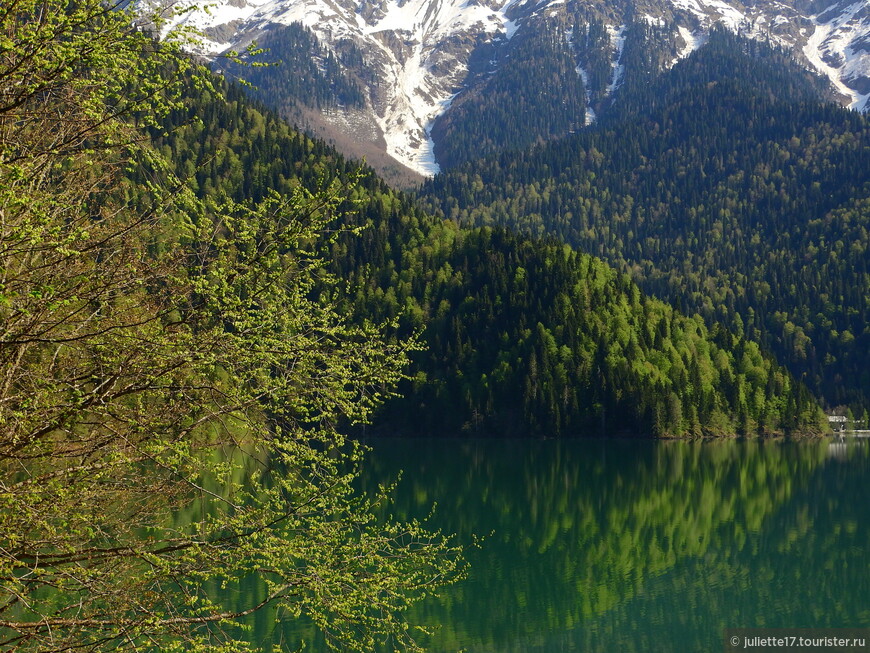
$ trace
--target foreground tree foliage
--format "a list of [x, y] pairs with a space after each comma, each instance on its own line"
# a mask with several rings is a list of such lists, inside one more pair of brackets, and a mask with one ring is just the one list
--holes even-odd
[[[384, 325], [346, 322], [334, 309], [335, 282], [320, 261], [343, 189], [334, 184], [315, 193], [271, 194], [255, 203], [197, 199], [148, 145], [142, 131], [179, 103], [183, 75], [202, 88], [210, 83], [170, 46], [157, 48], [122, 8], [93, 0], [70, 4], [56, 0], [19, 0], [0, 7], [0, 647], [4, 650], [247, 650], [227, 625], [266, 605], [293, 619], [306, 614], [337, 650], [371, 650], [379, 638], [397, 649], [416, 649], [412, 629], [401, 619], [404, 608], [462, 573], [458, 552], [445, 538], [418, 525], [375, 520], [373, 504], [386, 498], [359, 499], [350, 491], [357, 451], [335, 430], [337, 421], [363, 421], [399, 379], [414, 341], [385, 340]], [[226, 588], [255, 573], [265, 592], [245, 608], [225, 606], [206, 586]]]

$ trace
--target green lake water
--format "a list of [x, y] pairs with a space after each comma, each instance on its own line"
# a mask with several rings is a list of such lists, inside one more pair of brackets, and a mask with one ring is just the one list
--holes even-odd
[[[364, 491], [403, 473], [391, 511], [399, 518], [424, 517], [438, 504], [430, 525], [456, 535], [461, 543], [482, 535], [482, 546], [466, 551], [471, 567], [468, 578], [415, 610], [411, 620], [439, 627], [427, 644], [433, 652], [504, 653], [722, 651], [724, 629], [741, 627], [818, 628], [870, 627], [870, 448], [867, 440], [802, 442], [597, 440], [564, 441], [494, 440], [408, 440], [374, 439], [361, 484]], [[294, 624], [275, 625], [263, 614], [251, 635], [260, 643], [294, 640]], [[306, 633], [310, 651], [321, 651], [316, 635]]]

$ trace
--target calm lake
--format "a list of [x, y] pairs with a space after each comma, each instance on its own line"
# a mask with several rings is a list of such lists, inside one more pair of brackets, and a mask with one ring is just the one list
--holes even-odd
[[[598, 440], [563, 441], [495, 440], [377, 440], [368, 443], [373, 447], [361, 483], [364, 490], [402, 475], [392, 512], [399, 518], [424, 517], [438, 504], [430, 525], [458, 535], [460, 542], [471, 542], [474, 534], [484, 537], [481, 547], [468, 549], [469, 578], [417, 609], [411, 620], [440, 626], [428, 645], [433, 652], [552, 653], [574, 651], [722, 651], [725, 627], [870, 627], [870, 448], [867, 440], [798, 442]], [[291, 633], [262, 615], [252, 634], [258, 644], [286, 641]], [[317, 638], [308, 632], [309, 651], [321, 651]]]

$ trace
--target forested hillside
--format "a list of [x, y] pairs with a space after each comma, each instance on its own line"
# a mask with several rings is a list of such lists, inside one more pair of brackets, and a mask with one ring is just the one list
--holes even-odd
[[678, 54], [674, 24], [654, 25], [645, 19], [629, 20], [621, 30], [622, 48], [616, 51], [606, 26], [594, 11], [577, 4], [570, 7], [566, 15], [542, 19], [536, 30], [519, 30], [507, 45], [480, 53], [479, 58], [496, 57], [479, 63], [466, 82], [467, 87], [435, 121], [431, 130], [437, 162], [445, 169], [506, 151], [512, 151], [567, 135], [613, 110], [618, 110], [624, 94], [613, 95], [615, 87], [635, 89], [648, 86], [651, 78], [668, 67]]
[[[410, 379], [400, 389], [405, 397], [390, 401], [374, 425], [406, 432], [456, 433], [462, 430], [499, 435], [569, 435], [626, 433], [669, 435], [777, 432], [819, 428], [819, 413], [809, 393], [749, 341], [676, 312], [662, 302], [646, 298], [628, 277], [555, 241], [518, 237], [502, 230], [464, 230], [420, 213], [409, 200], [392, 191], [365, 169], [343, 205], [346, 226], [363, 228], [359, 234], [342, 233], [333, 244], [334, 271], [348, 282], [344, 305], [375, 320], [396, 320], [397, 335], [420, 332], [425, 349], [415, 355]], [[300, 185], [309, 188], [354, 177], [357, 166], [289, 128], [272, 114], [253, 106], [236, 90], [228, 89], [229, 103], [216, 102], [206, 95], [188, 98], [186, 109], [172, 114], [170, 137], [158, 137], [158, 146], [200, 194], [258, 199], [274, 190], [285, 192]]]
[[773, 352], [831, 408], [848, 404], [857, 417], [870, 406], [870, 241], [870, 122], [866, 117], [815, 100], [819, 82], [786, 61], [784, 55], [721, 30], [713, 34], [708, 44], [650, 85], [628, 83], [616, 111], [594, 128], [556, 142], [479, 161], [437, 177], [421, 191], [428, 207], [463, 225], [502, 225], [538, 235], [551, 234], [626, 271], [646, 291], [674, 303], [688, 313], [700, 312], [709, 326], [721, 321], [738, 337], [745, 336]]
[[565, 134], [584, 125], [586, 107], [585, 90], [582, 79], [576, 69], [577, 64], [569, 46], [569, 39], [563, 22], [552, 20], [540, 31], [518, 34], [509, 47], [494, 51], [491, 55], [500, 57], [501, 61], [484, 61], [475, 81], [469, 80], [470, 89], [462, 93], [442, 116], [434, 122], [431, 132], [435, 145], [435, 156], [442, 167], [449, 167], [510, 148], [517, 148]]
[[253, 61], [256, 65], [240, 65], [236, 62], [221, 62], [227, 74], [244, 79], [254, 96], [277, 109], [293, 107], [297, 104], [320, 109], [326, 112], [338, 106], [359, 108], [365, 105], [364, 91], [355, 81], [352, 71], [361, 71], [365, 69], [362, 52], [349, 41], [342, 43], [338, 54], [324, 47], [312, 32], [297, 22], [285, 27], [275, 29], [258, 42], [258, 53], [251, 59], [245, 56], [246, 60]]

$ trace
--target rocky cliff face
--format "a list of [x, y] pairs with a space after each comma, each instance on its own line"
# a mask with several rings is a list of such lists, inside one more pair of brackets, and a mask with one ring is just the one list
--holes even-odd
[[[363, 56], [348, 68], [365, 96], [364, 107], [332, 106], [319, 123], [334, 128], [343, 142], [356, 140], [375, 143], [396, 161], [426, 176], [439, 171], [432, 134], [433, 122], [472, 89], [481, 92], [483, 78], [512, 63], [507, 53], [513, 40], [556, 26], [577, 63], [576, 73], [586, 85], [587, 123], [615, 93], [626, 73], [624, 57], [626, 25], [642, 21], [660, 28], [657, 34], [667, 34], [657, 62], [647, 62], [651, 67], [671, 65], [703, 44], [711, 25], [723, 24], [750, 37], [769, 41], [790, 49], [798, 60], [828, 78], [839, 101], [857, 110], [867, 110], [870, 93], [870, 2], [843, 0], [830, 4], [828, 0], [758, 0], [745, 4], [738, 0], [407, 0], [215, 0], [208, 10], [193, 11], [172, 19], [173, 25], [182, 22], [202, 29], [206, 35], [203, 54], [212, 56], [265, 39], [279, 27], [298, 22], [310, 29], [325, 48], [338, 50], [352, 42]], [[594, 44], [577, 38], [578, 26], [604, 25], [601, 37]], [[192, 6], [203, 3], [183, 0]], [[281, 74], [294, 74], [286, 68]]]

